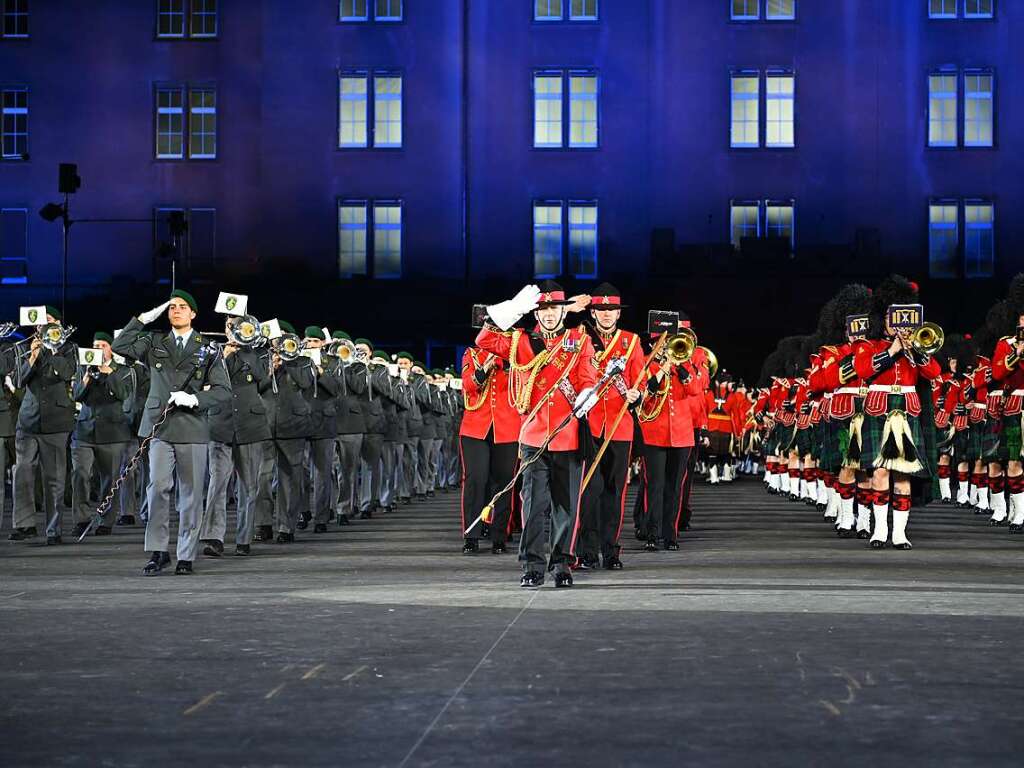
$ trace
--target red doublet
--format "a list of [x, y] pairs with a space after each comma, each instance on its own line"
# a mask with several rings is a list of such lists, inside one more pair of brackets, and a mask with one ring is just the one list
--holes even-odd
[[[619, 329], [609, 339], [597, 338], [602, 349], [595, 356], [595, 363], [600, 373], [604, 372], [608, 364], [615, 358], [626, 358], [625, 370], [614, 379], [601, 398], [588, 415], [589, 424], [593, 435], [600, 438], [605, 436], [605, 430], [613, 425], [625, 403], [624, 394], [627, 389], [632, 388], [640, 375], [645, 362], [639, 338], [636, 334]], [[634, 434], [633, 416], [627, 411], [618, 425], [612, 438], [613, 440], [631, 442]], [[638, 387], [643, 387], [646, 382], [641, 380]]]
[[[666, 376], [668, 380], [668, 390], [664, 405], [655, 420], [641, 422], [641, 429], [645, 444], [655, 447], [676, 448], [692, 447], [694, 443], [694, 425], [691, 409], [687, 401], [691, 399], [702, 399], [702, 387], [698, 377], [692, 374], [685, 385], [680, 382], [676, 371], [673, 367]], [[664, 378], [660, 385], [666, 384]]]
[[[510, 402], [508, 364], [498, 358], [487, 380], [481, 385], [475, 375], [476, 370], [483, 367], [492, 354], [479, 349], [471, 348], [466, 350], [463, 357], [461, 378], [463, 383], [464, 400], [467, 406], [461, 422], [460, 435], [477, 439], [485, 439], [493, 427], [493, 440], [495, 444], [513, 443], [518, 441], [523, 419]], [[471, 408], [479, 403], [479, 407]]]
[[1024, 370], [1016, 357], [1014, 346], [1015, 341], [1014, 337], [1005, 337], [997, 343], [992, 359], [992, 379], [1002, 384], [1004, 395], [1003, 416], [1015, 416], [1021, 413], [1024, 402]]
[[856, 350], [854, 362], [856, 372], [861, 378], [872, 379], [865, 402], [865, 412], [876, 417], [887, 411], [887, 398], [891, 395], [903, 395], [907, 413], [917, 417], [921, 411], [920, 401], [916, 391], [903, 391], [903, 389], [916, 387], [919, 377], [932, 380], [941, 374], [941, 368], [936, 360], [930, 359], [925, 366], [914, 365], [903, 353], [899, 354], [885, 370], [878, 372], [876, 368], [875, 357], [889, 349], [891, 340], [880, 339], [862, 343]]
[[[561, 332], [552, 338], [539, 338], [525, 333], [507, 334], [485, 326], [479, 333], [475, 342], [478, 347], [514, 364], [513, 368], [531, 363], [539, 354], [548, 353], [547, 360], [539, 363], [526, 413], [535, 415], [521, 427], [520, 444], [539, 448], [552, 433], [572, 411], [572, 404], [558, 386], [560, 377], [569, 383], [576, 394], [595, 385], [598, 377], [594, 362], [594, 347], [588, 335], [580, 328]], [[548, 448], [552, 452], [574, 451], [578, 446], [578, 427], [575, 419], [571, 419], [569, 424], [553, 439]], [[520, 376], [522, 386], [531, 373], [513, 370], [511, 376]]]

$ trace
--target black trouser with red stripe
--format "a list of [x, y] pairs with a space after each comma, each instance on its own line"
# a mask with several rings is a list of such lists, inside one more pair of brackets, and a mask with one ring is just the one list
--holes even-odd
[[582, 508], [581, 534], [576, 553], [581, 556], [596, 556], [600, 550], [601, 556], [608, 557], [616, 554], [623, 519], [627, 476], [632, 445], [631, 441], [611, 440], [608, 445], [598, 467], [584, 493]]
[[695, 441], [695, 445], [689, 452], [686, 463], [685, 474], [683, 481], [681, 502], [682, 512], [678, 526], [680, 532], [688, 526], [692, 517], [691, 494], [693, 484], [693, 480], [696, 470], [696, 465], [703, 449], [699, 447], [699, 439]]
[[[508, 484], [514, 474], [517, 461], [518, 442], [493, 444], [493, 429], [484, 440], [464, 436], [460, 437], [460, 449], [462, 460], [462, 531], [477, 517], [494, 493]], [[495, 505], [490, 530], [492, 543], [504, 543], [512, 507], [513, 491], [501, 496]], [[464, 538], [476, 541], [479, 537], [481, 525], [477, 524]]]
[[691, 448], [665, 448], [647, 445], [645, 449], [646, 496], [647, 521], [646, 528], [648, 541], [661, 537], [667, 542], [674, 542], [677, 538], [677, 529], [681, 507], [681, 495], [687, 469]]

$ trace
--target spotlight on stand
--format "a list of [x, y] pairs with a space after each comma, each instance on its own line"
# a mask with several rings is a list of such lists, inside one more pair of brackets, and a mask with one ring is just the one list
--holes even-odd
[[60, 163], [59, 167], [58, 182], [58, 192], [64, 196], [63, 204], [49, 203], [40, 210], [40, 216], [48, 222], [61, 221], [63, 234], [63, 265], [61, 281], [61, 312], [66, 315], [66, 298], [68, 279], [68, 265], [69, 235], [71, 226], [74, 222], [70, 219], [69, 208], [69, 197], [81, 188], [81, 179], [78, 174], [77, 165], [72, 163]]
[[64, 212], [64, 208], [61, 204], [53, 203], [48, 203], [39, 211], [39, 215], [47, 222], [53, 222], [62, 217]]

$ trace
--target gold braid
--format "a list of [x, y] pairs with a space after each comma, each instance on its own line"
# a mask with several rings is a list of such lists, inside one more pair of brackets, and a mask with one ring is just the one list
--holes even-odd
[[[509, 380], [509, 404], [516, 409], [518, 413], [524, 414], [528, 411], [533, 389], [538, 375], [550, 356], [551, 350], [546, 349], [532, 358], [528, 363], [521, 364], [515, 361], [520, 339], [523, 333], [522, 329], [516, 329], [512, 335], [509, 360], [512, 371]], [[521, 377], [529, 373], [528, 378], [524, 386]]]
[[[497, 368], [494, 366], [488, 374], [481, 391], [481, 395], [476, 404], [471, 404], [469, 400], [469, 393], [463, 390], [464, 407], [466, 411], [475, 411], [480, 409], [485, 404]], [[471, 350], [470, 357], [474, 366], [474, 370], [478, 369], [477, 362]]]
[[638, 418], [640, 422], [650, 422], [656, 420], [662, 411], [664, 407], [671, 385], [671, 372], [664, 377], [663, 383], [659, 386], [659, 390], [654, 396], [657, 404], [653, 411], [645, 410], [646, 398], [638, 410]]

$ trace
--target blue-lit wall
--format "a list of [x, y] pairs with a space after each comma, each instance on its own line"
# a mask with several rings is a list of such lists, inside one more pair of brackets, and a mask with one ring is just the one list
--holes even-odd
[[[997, 0], [994, 20], [929, 21], [924, 0], [799, 0], [796, 22], [731, 23], [728, 0], [601, 0], [597, 23], [533, 22], [531, 0], [406, 0], [402, 23], [342, 24], [333, 1], [222, 0], [216, 41], [156, 40], [155, 1], [32, 1], [29, 41], [0, 40], [0, 84], [26, 84], [30, 89], [30, 161], [0, 164], [0, 205], [29, 207], [29, 284], [0, 287], [5, 317], [19, 304], [53, 299], [60, 276], [60, 230], [34, 214], [56, 195], [56, 164], [76, 161], [84, 183], [72, 206], [79, 216], [146, 218], [160, 205], [215, 208], [219, 282], [280, 304], [296, 314], [302, 297], [333, 298], [330, 312], [354, 327], [371, 301], [413, 302], [426, 291], [432, 299], [420, 327], [441, 340], [465, 335], [462, 323], [472, 300], [497, 298], [532, 277], [532, 200], [596, 199], [599, 203], [599, 276], [621, 282], [640, 305], [684, 306], [694, 314], [718, 312], [723, 294], [758, 300], [765, 278], [780, 277], [768, 299], [808, 319], [841, 276], [865, 279], [894, 267], [927, 283], [927, 205], [930, 197], [987, 197], [996, 203], [996, 281], [931, 282], [931, 297], [977, 296], [976, 316], [1000, 290], [1001, 277], [1020, 271], [1024, 164], [1021, 123], [1024, 10], [1019, 2]], [[167, 271], [153, 260], [154, 230], [147, 224], [82, 225], [72, 232], [71, 297], [83, 303], [112, 292], [116, 301], [141, 301], [140, 291]], [[996, 148], [940, 150], [926, 148], [928, 70], [944, 65], [995, 69]], [[546, 151], [532, 148], [532, 71], [548, 68], [596, 68], [601, 78], [599, 149]], [[743, 151], [729, 149], [729, 72], [733, 68], [791, 67], [796, 77], [796, 149]], [[400, 151], [337, 150], [337, 70], [351, 67], [400, 69], [404, 77], [404, 146]], [[404, 219], [403, 278], [395, 282], [337, 278], [337, 198], [402, 198]], [[211, 162], [154, 160], [153, 86], [163, 82], [215, 82], [219, 101], [218, 159]], [[729, 200], [734, 198], [795, 199], [796, 253], [774, 264], [732, 253], [729, 242]], [[396, 326], [385, 335], [404, 342], [419, 333]], [[209, 301], [217, 286], [195, 286]]]

